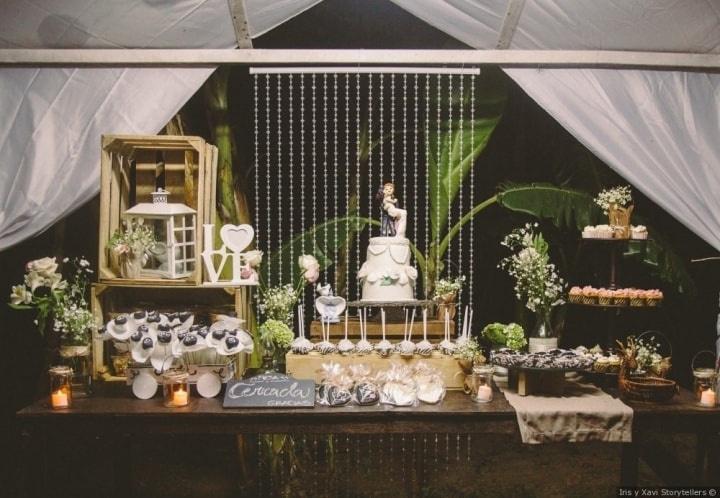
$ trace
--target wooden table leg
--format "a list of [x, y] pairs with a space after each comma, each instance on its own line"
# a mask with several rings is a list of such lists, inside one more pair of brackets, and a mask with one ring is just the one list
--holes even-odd
[[633, 487], [637, 485], [638, 477], [639, 444], [637, 436], [633, 434], [633, 441], [630, 443], [623, 443], [621, 453], [621, 466], [620, 485]]
[[704, 431], [698, 431], [696, 434], [697, 440], [696, 444], [695, 467], [695, 484], [701, 485], [706, 483], [706, 473], [707, 455], [709, 448], [709, 442], [712, 436], [711, 434]]

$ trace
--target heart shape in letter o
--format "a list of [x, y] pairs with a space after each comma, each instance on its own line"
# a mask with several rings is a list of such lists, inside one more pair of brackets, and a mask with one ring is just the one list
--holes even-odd
[[254, 230], [252, 226], [246, 224], [240, 225], [233, 225], [227, 224], [222, 227], [220, 231], [220, 238], [227, 247], [234, 252], [240, 253], [241, 252], [250, 245], [254, 237]]

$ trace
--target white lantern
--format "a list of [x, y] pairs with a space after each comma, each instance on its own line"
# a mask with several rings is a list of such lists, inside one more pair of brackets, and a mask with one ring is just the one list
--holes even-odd
[[195, 246], [196, 242], [196, 211], [182, 203], [167, 203], [169, 192], [163, 189], [159, 189], [151, 194], [153, 199], [153, 203], [139, 203], [123, 213], [123, 217], [131, 222], [151, 227], [156, 239], [156, 245], [147, 251], [147, 261], [140, 272], [142, 276], [173, 279], [186, 278], [194, 273], [196, 262]]

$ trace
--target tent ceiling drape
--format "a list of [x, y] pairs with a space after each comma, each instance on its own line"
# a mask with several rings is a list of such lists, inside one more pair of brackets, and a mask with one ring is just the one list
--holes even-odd
[[[98, 148], [100, 133], [156, 133], [203, 83], [214, 68], [4, 68], [0, 68], [0, 114], [11, 117], [0, 125], [0, 250], [36, 234], [96, 194], [99, 185]], [[716, 173], [720, 151], [720, 127], [717, 74], [595, 69], [506, 69], [509, 75], [576, 137], [622, 175], [712, 245], [720, 250], [720, 197], [720, 174]], [[0, 7], [0, 48], [234, 48], [235, 36], [226, 0], [131, 0], [104, 2], [93, 0], [9, 0]], [[720, 53], [720, 7], [711, 0], [644, 0], [629, 3], [623, 0], [530, 0], [510, 2], [522, 6], [508, 49], [585, 49], [667, 51], [703, 53]], [[409, 12], [475, 48], [496, 48], [510, 0], [391, 0]], [[250, 33], [255, 38], [316, 4], [322, 0], [245, 0]]]

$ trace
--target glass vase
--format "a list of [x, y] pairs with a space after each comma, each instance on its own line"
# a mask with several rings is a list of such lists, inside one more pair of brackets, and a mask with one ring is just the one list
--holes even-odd
[[283, 348], [276, 347], [274, 351], [273, 358], [273, 367], [274, 371], [281, 373], [286, 373], [286, 356], [287, 350]]
[[529, 340], [529, 352], [533, 353], [545, 351], [552, 349], [557, 348], [558, 343], [553, 330], [551, 320], [551, 310], [541, 310], [536, 313], [536, 322]]
[[92, 376], [91, 353], [91, 346], [88, 344], [61, 344], [59, 351], [60, 361], [61, 364], [70, 368], [73, 372], [71, 380], [74, 396], [89, 396], [92, 392]]
[[276, 348], [272, 340], [265, 340], [261, 342], [263, 350], [262, 359], [263, 360], [261, 369], [265, 373], [270, 373], [275, 372], [274, 360], [275, 358], [275, 352]]

